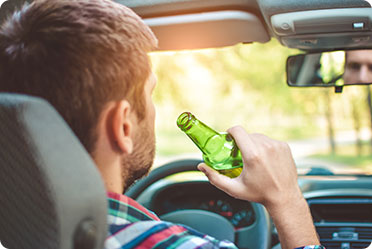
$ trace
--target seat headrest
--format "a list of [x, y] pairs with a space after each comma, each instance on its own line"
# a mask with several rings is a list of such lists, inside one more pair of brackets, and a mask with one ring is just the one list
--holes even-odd
[[104, 240], [107, 234], [107, 201], [103, 183], [99, 173], [94, 163], [72, 131], [50, 104], [39, 98], [16, 94], [0, 93], [0, 237], [0, 241], [7, 248], [13, 249], [26, 248], [96, 248], [102, 249]]

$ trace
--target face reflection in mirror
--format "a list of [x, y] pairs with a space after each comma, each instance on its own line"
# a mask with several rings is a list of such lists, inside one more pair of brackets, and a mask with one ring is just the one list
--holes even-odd
[[314, 86], [325, 87], [332, 87], [339, 86], [372, 84], [372, 49], [364, 49], [362, 50], [336, 51], [317, 53], [309, 53], [290, 56], [287, 61], [287, 82], [289, 86], [304, 87]]
[[347, 51], [345, 54], [345, 69], [343, 79], [344, 77], [344, 84], [365, 84], [372, 83], [372, 50], [356, 50], [352, 51]]

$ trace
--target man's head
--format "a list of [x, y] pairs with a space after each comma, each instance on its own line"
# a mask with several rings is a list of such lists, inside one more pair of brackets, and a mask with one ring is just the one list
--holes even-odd
[[355, 50], [353, 51], [347, 51], [345, 54], [345, 71], [343, 76], [345, 84], [361, 84], [372, 83], [372, 50]]
[[[121, 160], [125, 164], [129, 159], [137, 154], [154, 154], [148, 151], [140, 152], [139, 148], [153, 147], [153, 124], [154, 115], [150, 92], [147, 88], [151, 88], [154, 82], [147, 53], [156, 47], [156, 39], [150, 30], [137, 15], [127, 8], [108, 0], [38, 0], [12, 16], [0, 29], [0, 91], [21, 93], [41, 97], [49, 101], [68, 123], [87, 150], [93, 157], [101, 157], [99, 141], [103, 135], [108, 136], [109, 143], [113, 151], [121, 152]], [[138, 174], [126, 164], [122, 174], [133, 174], [136, 178]], [[121, 134], [113, 130], [115, 121], [117, 129], [126, 130]], [[127, 145], [121, 135], [131, 140]], [[147, 136], [146, 140], [142, 139], [143, 135]], [[109, 117], [111, 124], [107, 124]]]

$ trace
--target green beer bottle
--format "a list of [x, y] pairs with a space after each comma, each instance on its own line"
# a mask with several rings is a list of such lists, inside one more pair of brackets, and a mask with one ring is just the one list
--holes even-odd
[[243, 165], [242, 160], [241, 153], [232, 137], [227, 133], [218, 133], [197, 119], [190, 112], [184, 112], [178, 117], [177, 122], [178, 127], [187, 134], [190, 138], [203, 153], [203, 158], [206, 164], [221, 173], [232, 178], [237, 177], [241, 173]]

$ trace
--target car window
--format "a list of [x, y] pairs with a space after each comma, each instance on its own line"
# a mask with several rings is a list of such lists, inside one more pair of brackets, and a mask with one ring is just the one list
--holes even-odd
[[368, 174], [372, 172], [371, 118], [370, 97], [370, 86], [352, 86], [345, 88], [343, 94], [335, 94], [333, 88], [290, 88], [286, 86], [285, 69], [286, 58], [299, 51], [283, 47], [275, 40], [265, 44], [241, 44], [231, 47], [190, 51], [168, 52], [153, 52], [151, 56], [158, 82], [154, 95], [154, 99], [157, 109], [157, 149], [156, 166], [176, 157], [189, 156], [201, 157], [200, 153], [193, 143], [176, 127], [176, 119], [181, 112], [190, 111], [202, 121], [219, 131], [223, 131], [236, 124], [244, 126], [247, 131], [254, 133], [262, 133], [271, 137], [288, 142], [299, 169], [307, 171], [311, 168], [323, 168], [337, 174], [352, 174], [357, 173]]

